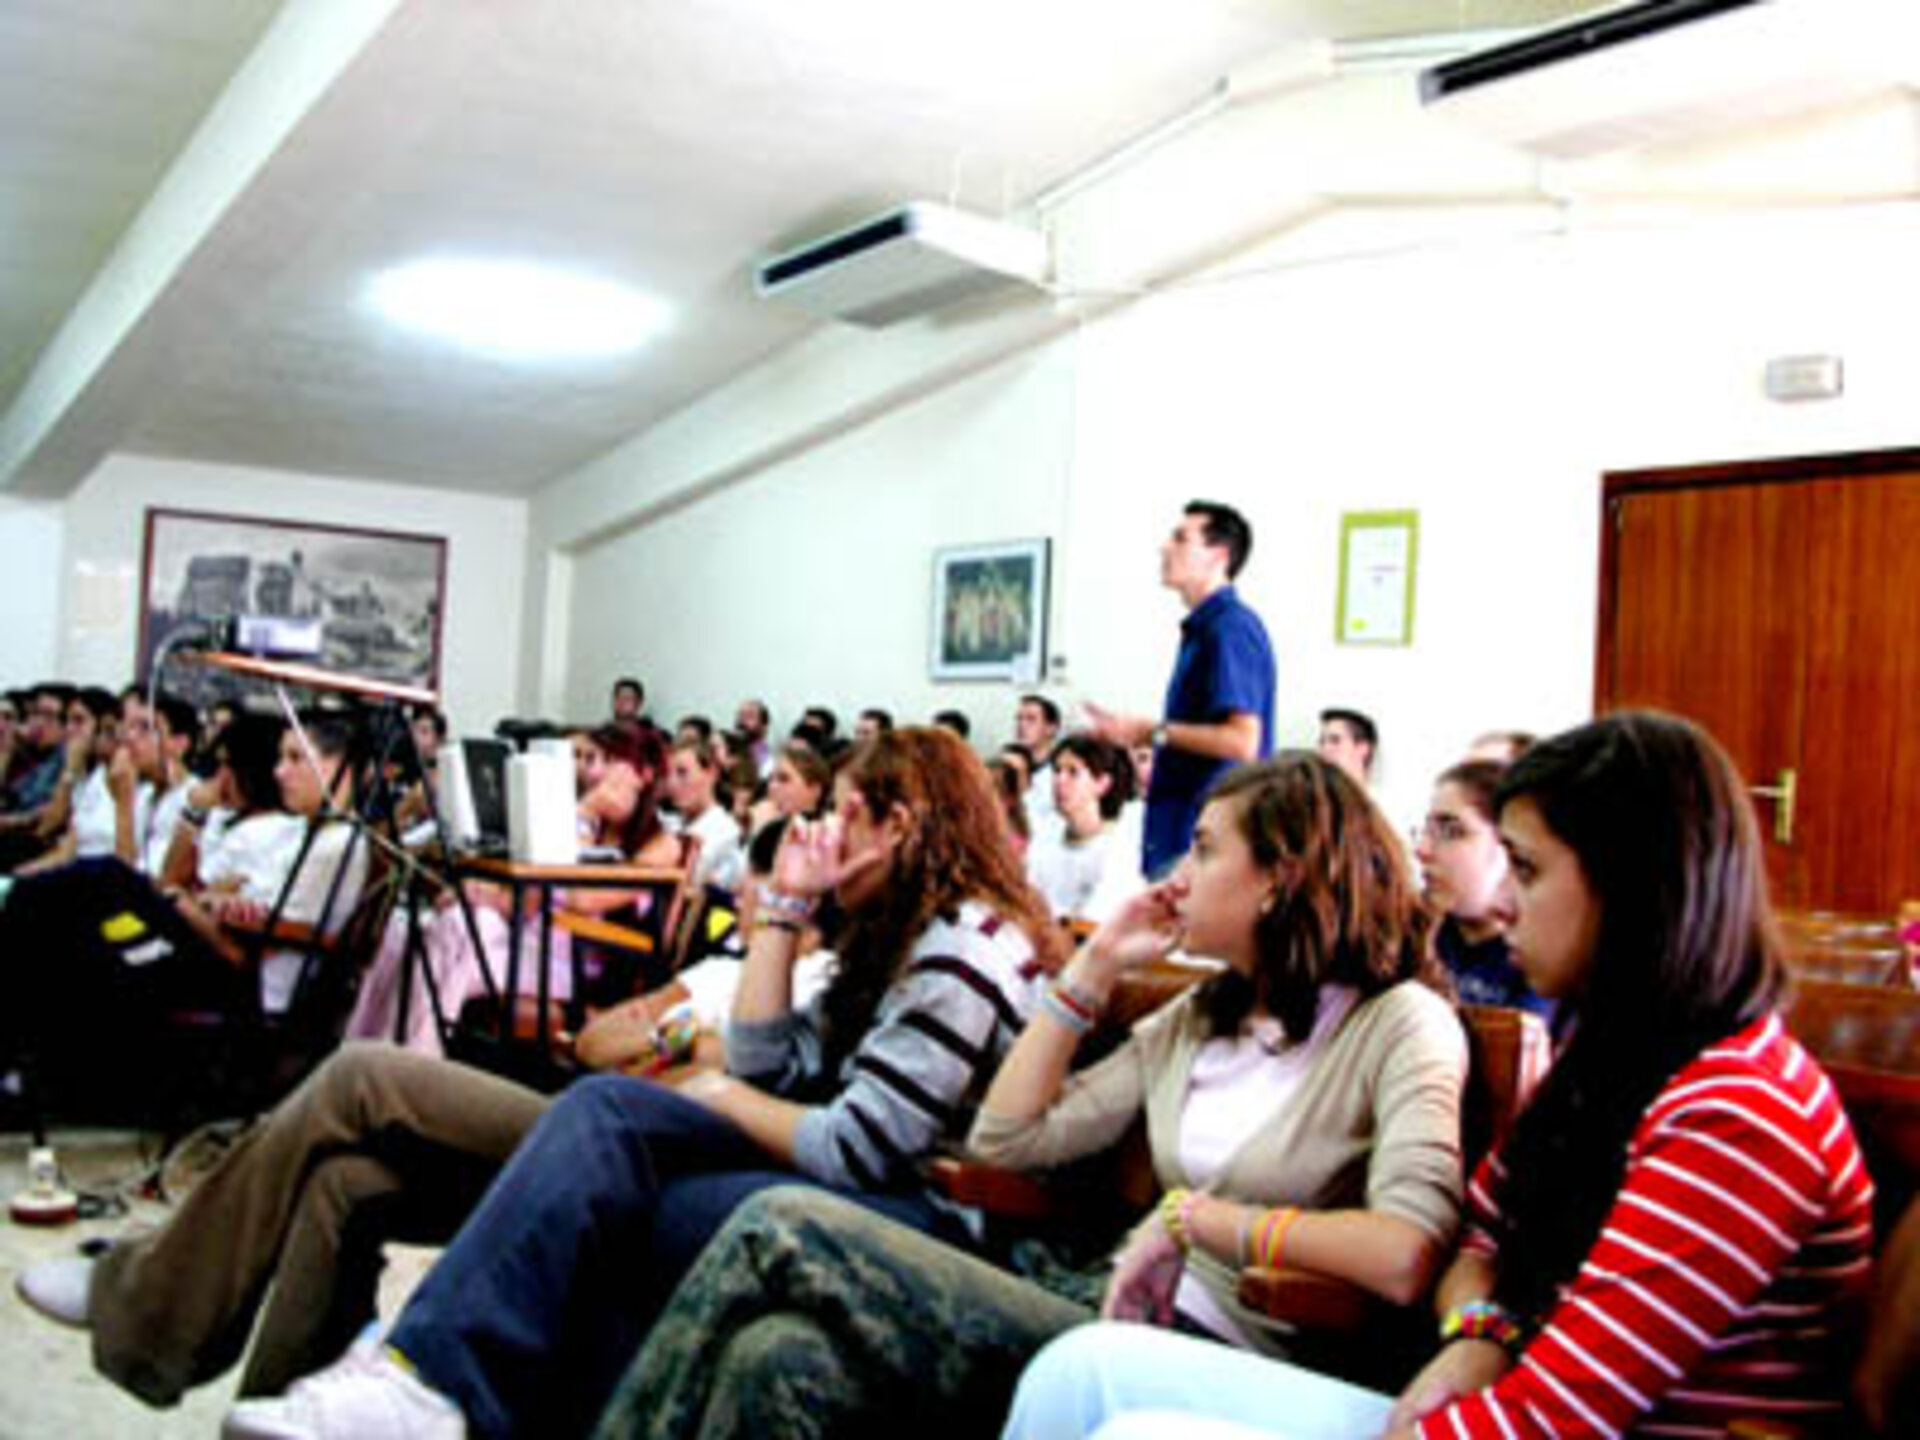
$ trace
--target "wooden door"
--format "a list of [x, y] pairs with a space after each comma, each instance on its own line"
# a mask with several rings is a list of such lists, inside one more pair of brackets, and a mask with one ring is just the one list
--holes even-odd
[[[1753, 787], [1775, 897], [1790, 906], [1890, 913], [1901, 900], [1920, 895], [1920, 478], [1920, 455], [1901, 454], [1608, 476], [1596, 708], [1655, 706], [1693, 717], [1719, 737]], [[1781, 788], [1792, 777], [1791, 825]]]

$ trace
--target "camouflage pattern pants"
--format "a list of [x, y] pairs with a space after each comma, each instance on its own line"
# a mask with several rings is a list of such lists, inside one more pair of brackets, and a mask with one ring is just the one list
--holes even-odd
[[601, 1417], [598, 1440], [730, 1440], [911, 1435], [914, 1440], [997, 1435], [1022, 1368], [1049, 1338], [1093, 1318], [1093, 1312], [1003, 1270], [817, 1189], [782, 1187], [763, 1192], [738, 1209], [689, 1271]]

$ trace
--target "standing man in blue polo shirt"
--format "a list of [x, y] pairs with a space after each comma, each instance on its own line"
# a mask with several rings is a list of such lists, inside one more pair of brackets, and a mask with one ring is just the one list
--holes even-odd
[[1144, 826], [1143, 871], [1150, 879], [1161, 879], [1188, 850], [1204, 795], [1218, 774], [1235, 764], [1253, 761], [1270, 754], [1276, 674], [1271, 644], [1261, 619], [1239, 599], [1232, 585], [1251, 551], [1252, 529], [1241, 513], [1223, 504], [1193, 500], [1160, 550], [1162, 583], [1180, 595], [1189, 612], [1182, 624], [1181, 644], [1166, 694], [1163, 721], [1109, 712], [1089, 702], [1085, 707], [1093, 732], [1123, 746], [1150, 742], [1155, 751]]

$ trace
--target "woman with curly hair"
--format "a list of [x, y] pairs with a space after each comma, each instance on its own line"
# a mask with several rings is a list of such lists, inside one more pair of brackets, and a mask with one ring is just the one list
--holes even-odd
[[[790, 826], [761, 904], [726, 1038], [728, 1068], [676, 1091], [624, 1076], [579, 1081], [543, 1117], [379, 1345], [356, 1346], [342, 1362], [296, 1385], [283, 1400], [243, 1402], [227, 1417], [227, 1436], [343, 1436], [579, 1433], [592, 1419], [680, 1276], [737, 1204], [758, 1190], [799, 1179], [837, 1191], [914, 1228], [965, 1241], [970, 1217], [922, 1189], [917, 1164], [939, 1140], [961, 1134], [1051, 963], [1051, 927], [1006, 840], [981, 762], [954, 736], [912, 728], [880, 736], [858, 751], [837, 779], [834, 815]], [[797, 933], [830, 891], [844, 914], [836, 975], [813, 1006], [796, 1012], [790, 1001]]]

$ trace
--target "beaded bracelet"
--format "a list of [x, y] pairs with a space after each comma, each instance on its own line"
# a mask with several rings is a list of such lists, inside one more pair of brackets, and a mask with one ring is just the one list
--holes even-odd
[[1496, 1302], [1488, 1300], [1473, 1300], [1457, 1305], [1448, 1312], [1441, 1322], [1440, 1337], [1442, 1344], [1461, 1339], [1490, 1340], [1516, 1356], [1525, 1348], [1527, 1341], [1527, 1328], [1514, 1313]]
[[1064, 979], [1055, 981], [1049, 988], [1049, 993], [1064, 1007], [1075, 1015], [1084, 1027], [1082, 1033], [1093, 1028], [1099, 1020], [1099, 1007], [1087, 994]]
[[774, 889], [770, 884], [762, 883], [758, 891], [759, 904], [762, 910], [793, 920], [803, 922], [811, 918], [816, 907], [816, 902], [813, 898], [793, 895]]
[[1190, 1225], [1192, 1208], [1199, 1198], [1187, 1188], [1175, 1188], [1164, 1193], [1158, 1209], [1161, 1221], [1168, 1234], [1182, 1254], [1189, 1253], [1193, 1244]]

